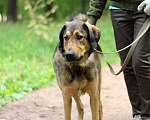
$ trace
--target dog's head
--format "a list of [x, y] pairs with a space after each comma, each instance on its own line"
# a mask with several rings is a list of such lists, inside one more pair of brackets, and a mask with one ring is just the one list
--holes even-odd
[[61, 50], [63, 54], [63, 55], [67, 61], [71, 62], [72, 61], [77, 61], [86, 60], [90, 54], [91, 54], [93, 50], [97, 48], [97, 44], [99, 40], [100, 36], [100, 32], [98, 28], [91, 24], [80, 21], [75, 20], [75, 21], [70, 22], [66, 22], [62, 29], [61, 29], [59, 37], [60, 39], [59, 47]]

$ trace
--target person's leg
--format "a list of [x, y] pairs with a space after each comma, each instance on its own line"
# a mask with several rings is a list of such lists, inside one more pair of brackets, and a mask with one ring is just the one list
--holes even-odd
[[[114, 30], [115, 37], [117, 49], [119, 49], [123, 48], [133, 42], [134, 34], [134, 26], [133, 22], [131, 18], [131, 13], [129, 11], [121, 10], [111, 10], [111, 17]], [[139, 94], [138, 85], [138, 84], [132, 65], [132, 58], [124, 71], [124, 76], [128, 92], [129, 97], [132, 107], [133, 112], [133, 116], [139, 114], [141, 114], [141, 102]], [[121, 60], [121, 64], [123, 63], [126, 57], [129, 50], [130, 49], [128, 49], [124, 51], [119, 53]]]
[[[142, 120], [150, 120], [150, 29], [149, 29], [140, 40], [133, 54], [132, 58], [133, 66], [136, 76], [137, 79], [139, 84], [139, 88], [141, 99], [142, 106], [141, 113]], [[140, 12], [136, 11], [138, 12], [133, 12], [133, 19], [135, 22], [134, 27], [135, 33], [134, 31], [134, 36], [136, 36], [138, 32], [147, 18], [147, 16], [144, 12]]]

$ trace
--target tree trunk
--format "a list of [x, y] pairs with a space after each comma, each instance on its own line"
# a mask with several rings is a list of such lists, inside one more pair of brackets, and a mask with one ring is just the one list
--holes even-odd
[[16, 22], [17, 18], [17, 0], [7, 0], [7, 21], [11, 21]]

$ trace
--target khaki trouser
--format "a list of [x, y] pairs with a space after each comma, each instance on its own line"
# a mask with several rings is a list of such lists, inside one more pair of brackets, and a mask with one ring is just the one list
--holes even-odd
[[[142, 118], [142, 120], [146, 120], [150, 119], [150, 28], [141, 39], [138, 44], [135, 50], [129, 63], [124, 71], [124, 76], [128, 92], [129, 97], [132, 107], [133, 112], [133, 116], [137, 114], [141, 114]], [[111, 17], [115, 35], [116, 45], [118, 50], [128, 45], [133, 42], [134, 39], [138, 33], [143, 24], [146, 20], [147, 19], [147, 15], [143, 12], [136, 11], [118, 10], [111, 10]], [[130, 49], [128, 49], [124, 51], [119, 53], [120, 59], [121, 57], [121, 63], [123, 63], [129, 50]]]

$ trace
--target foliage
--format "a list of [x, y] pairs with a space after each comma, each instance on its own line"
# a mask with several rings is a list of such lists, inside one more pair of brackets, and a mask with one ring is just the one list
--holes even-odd
[[0, 105], [4, 105], [8, 102], [15, 100], [17, 100], [23, 97], [27, 94], [38, 88], [43, 87], [49, 86], [55, 84], [54, 74], [53, 70], [52, 61], [53, 52], [58, 41], [58, 30], [60, 30], [60, 26], [54, 24], [49, 27], [52, 29], [50, 35], [53, 42], [54, 40], [53, 44], [43, 40], [37, 36], [33, 34], [32, 34], [27, 39], [24, 35], [27, 30], [27, 23], [5, 24], [0, 23], [0, 27], [0, 46], [1, 44], [0, 51]]
[[29, 15], [30, 19], [30, 22], [28, 26], [29, 28], [28, 33], [27, 31], [26, 36], [30, 35], [33, 31], [37, 36], [44, 38], [46, 40], [50, 40], [50, 37], [48, 32], [49, 26], [49, 25], [52, 21], [53, 20], [51, 16], [53, 14], [54, 14], [58, 7], [59, 6], [52, 6], [52, 8], [46, 12], [43, 12], [43, 9], [46, 9], [47, 5], [51, 5], [53, 2], [53, 0], [36, 0], [38, 1], [32, 0], [26, 0], [25, 2], [26, 6], [25, 4], [25, 10], [28, 10]]
[[6, 7], [5, 7], [6, 5], [6, 1], [4, 0], [0, 0], [0, 13], [3, 14], [4, 12], [5, 10], [6, 12]]
[[[63, 19], [77, 12], [81, 12], [82, 10], [82, 0], [77, 0], [71, 1], [73, 0], [56, 0], [55, 2], [54, 0], [54, 4], [59, 6], [59, 7], [56, 13], [58, 19]], [[89, 1], [91, 0], [85, 0], [85, 8], [87, 12], [89, 8]]]
[[25, 20], [29, 20], [29, 18], [28, 11], [24, 10], [25, 5], [25, 1], [23, 0], [18, 0], [17, 7], [17, 14], [18, 20], [25, 21]]
[[[34, 9], [35, 12], [36, 10], [36, 14], [41, 14], [41, 13], [45, 16], [44, 14], [46, 13], [46, 5], [52, 4], [53, 6], [53, 11], [57, 6], [57, 11], [55, 11], [55, 17], [52, 18], [59, 20], [62, 19], [64, 20], [64, 17], [67, 21], [67, 17], [77, 12], [79, 12], [83, 11], [83, 7], [82, 0], [73, 0], [75, 1], [69, 0], [42, 0], [40, 1], [42, 2], [37, 2], [41, 0], [19, 0], [18, 0], [17, 7], [18, 12], [17, 12], [19, 20], [24, 20], [28, 19], [28, 20], [32, 17], [29, 11], [29, 5], [32, 9]], [[7, 0], [0, 0], [0, 13], [4, 14], [3, 15], [3, 16], [6, 15]], [[91, 0], [85, 0], [85, 14], [89, 9], [89, 1]], [[108, 0], [108, 1], [105, 8], [104, 13], [105, 14], [107, 14], [109, 5], [110, 4], [110, 0]], [[37, 8], [36, 6], [40, 6], [39, 7], [37, 7], [41, 9], [35, 9], [33, 8]], [[25, 8], [28, 9], [28, 10], [23, 9]], [[35, 4], [38, 3], [40, 4]]]
[[[69, 0], [57, 0], [53, 2], [55, 3], [54, 4], [59, 6], [58, 10], [56, 12], [57, 19], [64, 19], [65, 17], [65, 20], [68, 20], [68, 17], [73, 14], [77, 12], [82, 12], [82, 0], [73, 0], [75, 1]], [[89, 9], [89, 4], [90, 0], [85, 0], [85, 14]], [[108, 12], [108, 8], [110, 4], [110, 0], [108, 0], [108, 1], [105, 8], [104, 13], [105, 14], [109, 13]]]

